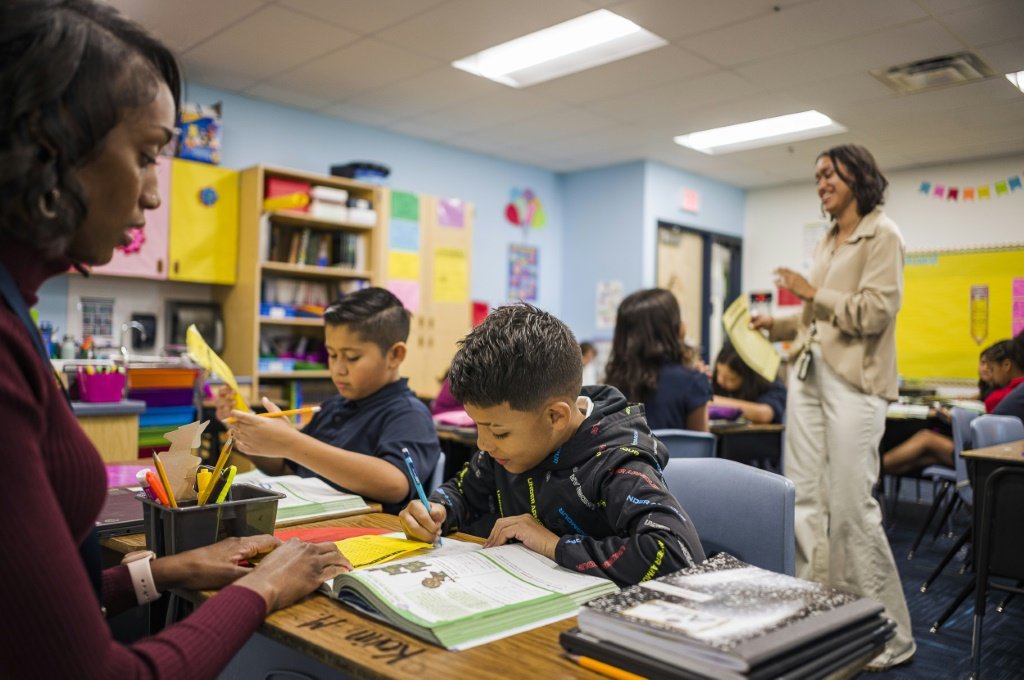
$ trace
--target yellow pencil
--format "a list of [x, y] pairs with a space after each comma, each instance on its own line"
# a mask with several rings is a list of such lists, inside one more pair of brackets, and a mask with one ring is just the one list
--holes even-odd
[[199, 493], [198, 500], [198, 505], [204, 505], [207, 501], [218, 481], [229, 456], [233, 443], [233, 438], [229, 436], [222, 448], [217, 460], [213, 471], [212, 471], [210, 480], [204, 489]]
[[644, 677], [596, 660], [589, 657], [572, 654], [566, 654], [568, 658], [583, 667], [610, 678], [617, 680], [644, 680]]
[[168, 498], [171, 508], [177, 508], [178, 506], [172, 489], [164, 467], [158, 455], [154, 450], [153, 455], [154, 462], [160, 481], [163, 486]]
[[[260, 417], [273, 418], [316, 413], [320, 411], [320, 406], [301, 407], [303, 408], [253, 414]], [[229, 417], [221, 421], [226, 424], [230, 424], [236, 422], [237, 418], [233, 417]]]

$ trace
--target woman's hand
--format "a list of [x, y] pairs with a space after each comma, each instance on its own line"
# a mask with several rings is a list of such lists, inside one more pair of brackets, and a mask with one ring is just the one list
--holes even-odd
[[[253, 456], [278, 457], [286, 456], [302, 435], [284, 418], [268, 418], [234, 410], [229, 413], [236, 420], [229, 427], [237, 449], [246, 454]], [[264, 396], [262, 402], [268, 413], [282, 410]]]
[[281, 541], [269, 535], [260, 535], [225, 539], [215, 544], [156, 559], [150, 564], [157, 590], [161, 591], [177, 588], [197, 590], [219, 589], [248, 574], [252, 568], [240, 566], [239, 562], [270, 552], [280, 545]]
[[750, 327], [755, 330], [765, 329], [766, 330], [771, 331], [774, 323], [773, 317], [769, 315], [758, 315], [760, 316], [753, 317], [751, 321]]
[[351, 569], [351, 565], [334, 543], [308, 543], [294, 538], [276, 548], [245, 576], [234, 584], [254, 590], [265, 599], [268, 613], [291, 604], [318, 588], [321, 583]]
[[779, 267], [774, 271], [776, 284], [791, 291], [802, 300], [807, 301], [813, 300], [816, 290], [807, 280], [804, 276], [793, 270], [783, 267]]

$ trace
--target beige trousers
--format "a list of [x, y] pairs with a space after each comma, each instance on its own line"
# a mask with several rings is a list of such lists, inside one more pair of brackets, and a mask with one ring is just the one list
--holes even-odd
[[883, 528], [881, 510], [871, 491], [879, 476], [879, 444], [883, 434], [887, 402], [881, 397], [864, 394], [837, 375], [823, 360], [818, 343], [811, 343], [812, 362], [805, 380], [799, 380], [792, 369], [787, 398], [784, 473], [796, 486], [795, 528], [797, 576], [845, 589], [880, 602], [898, 627], [884, 654], [874, 663], [891, 664], [907, 660], [915, 650], [910, 618], [892, 552]]

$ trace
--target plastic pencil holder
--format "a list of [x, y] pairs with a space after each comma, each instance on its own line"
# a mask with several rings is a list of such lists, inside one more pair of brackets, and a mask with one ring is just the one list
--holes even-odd
[[226, 501], [198, 506], [196, 500], [180, 503], [178, 508], [170, 508], [151, 500], [142, 493], [139, 497], [143, 505], [143, 515], [147, 544], [158, 556], [171, 555], [212, 544], [229, 537], [239, 537], [262, 534], [273, 534], [279, 499], [286, 498], [284, 494], [245, 484], [231, 485]]
[[120, 372], [106, 373], [89, 373], [83, 368], [79, 368], [77, 372], [77, 380], [79, 391], [79, 398], [85, 402], [118, 402], [122, 400], [126, 381], [126, 375]]

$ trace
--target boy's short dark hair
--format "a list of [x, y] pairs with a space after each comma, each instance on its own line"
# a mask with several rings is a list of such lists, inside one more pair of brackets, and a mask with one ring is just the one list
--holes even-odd
[[323, 316], [325, 325], [332, 326], [347, 325], [351, 331], [357, 333], [365, 341], [375, 343], [385, 354], [395, 343], [407, 341], [410, 327], [410, 313], [404, 307], [399, 299], [388, 290], [377, 287], [370, 287], [344, 295], [325, 310]]
[[575, 399], [582, 386], [582, 362], [580, 348], [571, 330], [559, 319], [529, 304], [517, 303], [495, 309], [461, 341], [449, 371], [449, 382], [452, 395], [461, 403], [488, 409], [506, 402], [513, 409], [519, 411], [533, 411], [555, 396]]

